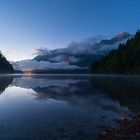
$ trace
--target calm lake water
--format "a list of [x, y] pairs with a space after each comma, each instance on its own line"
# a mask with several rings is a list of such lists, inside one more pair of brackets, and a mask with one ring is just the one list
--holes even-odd
[[116, 127], [114, 120], [116, 119], [120, 119], [123, 117], [130, 117], [140, 112], [140, 76], [93, 76], [79, 75], [75, 76], [69, 75], [36, 75], [28, 76], [16, 75], [14, 76], [10, 75], [8, 76], [0, 76], [0, 140], [92, 140], [96, 139], [96, 136], [101, 130], [104, 126], [109, 126]]

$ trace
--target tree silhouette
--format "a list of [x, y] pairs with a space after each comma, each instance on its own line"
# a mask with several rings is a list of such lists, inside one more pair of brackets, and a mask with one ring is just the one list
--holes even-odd
[[127, 74], [140, 74], [140, 31], [139, 31], [137, 32], [136, 32], [135, 36], [130, 39], [127, 40], [126, 44], [120, 44], [118, 49], [117, 50], [113, 50], [110, 52], [104, 57], [99, 61], [96, 61], [92, 63], [91, 70], [92, 73], [110, 73]]
[[0, 51], [0, 73], [13, 73], [14, 71], [12, 64], [10, 64], [2, 54]]

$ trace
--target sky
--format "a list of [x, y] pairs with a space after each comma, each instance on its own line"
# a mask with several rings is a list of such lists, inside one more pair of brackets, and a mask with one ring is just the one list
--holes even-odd
[[11, 61], [17, 61], [27, 59], [33, 59], [36, 49], [44, 48], [51, 49], [66, 47], [70, 42], [75, 41], [80, 41], [86, 38], [99, 35], [108, 36], [114, 35], [120, 32], [124, 31], [128, 32], [133, 33], [140, 27], [140, 0], [0, 0], [0, 49], [7, 59]]

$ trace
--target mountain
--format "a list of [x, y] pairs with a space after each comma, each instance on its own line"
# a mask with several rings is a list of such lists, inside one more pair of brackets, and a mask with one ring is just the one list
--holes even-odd
[[103, 55], [108, 52], [112, 49], [117, 48], [120, 43], [125, 43], [129, 37], [130, 38], [132, 35], [130, 34], [125, 32], [121, 32], [123, 33], [120, 33], [114, 37], [110, 39], [96, 39], [90, 38], [80, 42], [79, 43], [75, 42], [70, 43], [66, 48], [62, 48], [56, 49], [49, 51], [43, 50], [41, 51], [46, 51], [46, 54], [44, 53], [35, 57], [33, 60], [42, 61], [47, 61], [56, 62], [60, 60], [61, 61], [68, 61], [68, 59], [71, 63], [71, 59], [74, 59], [77, 55], [77, 58], [82, 57], [83, 59], [83, 55], [87, 56], [92, 55], [98, 56]]
[[14, 71], [12, 64], [10, 64], [2, 54], [0, 51], [0, 73], [13, 73]]
[[92, 62], [95, 61], [99, 60], [110, 51], [113, 49], [117, 49], [119, 44], [121, 43], [125, 43], [128, 39], [132, 37], [132, 35], [128, 33], [124, 32], [117, 34], [116, 36], [109, 39], [106, 38], [102, 36], [92, 37], [84, 40], [80, 42], [73, 42], [69, 44], [66, 48], [60, 48], [52, 50], [42, 49], [38, 49], [36, 54], [37, 56], [31, 60], [27, 60], [16, 62], [13, 63], [14, 68], [20, 70], [29, 71], [33, 71], [39, 73], [40, 70], [42, 74], [42, 72], [45, 73], [50, 73], [50, 71], [53, 73], [57, 71], [59, 73], [66, 71], [68, 71], [65, 73], [70, 73], [74, 70], [74, 74], [80, 72], [81, 74], [83, 69], [83, 73], [88, 73]]
[[125, 39], [128, 39], [131, 35], [129, 33], [125, 32], [122, 32], [120, 33], [114, 37], [109, 40], [103, 40], [99, 43], [108, 45], [113, 44], [117, 42], [121, 41]]
[[110, 52], [104, 57], [100, 60], [98, 61], [94, 61], [91, 68], [92, 73], [106, 73], [129, 74], [140, 74], [140, 32], [138, 31], [135, 35], [135, 36], [130, 39], [129, 38], [125, 44], [120, 44], [117, 50], [113, 50]]

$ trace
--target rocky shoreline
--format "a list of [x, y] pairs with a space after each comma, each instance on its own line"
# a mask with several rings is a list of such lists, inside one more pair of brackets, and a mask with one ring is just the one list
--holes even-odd
[[138, 116], [133, 117], [130, 119], [123, 118], [119, 120], [115, 120], [115, 123], [119, 126], [116, 128], [110, 128], [112, 127], [105, 128], [105, 129], [101, 131], [102, 132], [98, 134], [98, 139], [103, 140], [139, 140], [140, 138], [140, 115], [136, 115]]

